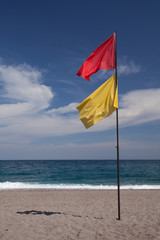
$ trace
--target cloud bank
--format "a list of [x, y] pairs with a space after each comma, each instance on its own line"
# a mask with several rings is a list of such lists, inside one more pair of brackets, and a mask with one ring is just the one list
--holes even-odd
[[[42, 83], [42, 77], [40, 71], [27, 65], [12, 66], [0, 65], [0, 81], [1, 89], [0, 94], [1, 98], [0, 111], [0, 125], [1, 143], [30, 143], [36, 139], [41, 139], [49, 137], [61, 136], [85, 132], [86, 130], [78, 117], [78, 112], [75, 107], [80, 103], [71, 103], [64, 107], [48, 109], [51, 105], [51, 100], [55, 97], [50, 87], [47, 86]], [[120, 127], [133, 126], [160, 119], [160, 89], [146, 89], [142, 90], [138, 90], [132, 91], [120, 96], [119, 105], [119, 121]], [[115, 128], [115, 115], [113, 114], [108, 118], [100, 122], [96, 125], [87, 130], [88, 132], [99, 131]]]

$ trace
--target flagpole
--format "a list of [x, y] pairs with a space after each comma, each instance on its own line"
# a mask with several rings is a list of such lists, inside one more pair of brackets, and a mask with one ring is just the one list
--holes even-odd
[[[120, 220], [120, 181], [119, 166], [119, 131], [118, 116], [118, 107], [116, 110], [116, 124], [117, 140], [117, 147], [116, 145], [117, 151], [117, 185], [118, 201], [118, 216], [117, 220]], [[116, 67], [115, 71], [116, 75], [116, 79], [117, 87], [118, 88], [117, 70], [117, 35], [116, 31], [114, 32], [115, 36], [115, 55]]]

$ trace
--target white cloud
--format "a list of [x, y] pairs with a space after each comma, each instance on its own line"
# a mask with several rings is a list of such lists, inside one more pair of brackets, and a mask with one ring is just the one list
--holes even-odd
[[57, 113], [55, 114], [62, 114], [69, 113], [77, 111], [76, 108], [79, 104], [80, 103], [70, 103], [69, 105], [62, 107], [61, 107], [57, 109], [53, 109], [47, 112], [51, 114]]
[[48, 107], [50, 101], [53, 97], [53, 93], [51, 92], [50, 88], [42, 84], [40, 84], [41, 74], [39, 71], [27, 65], [9, 66], [4, 65], [0, 65], [0, 81], [3, 88], [3, 91], [1, 91], [1, 97], [6, 98], [12, 102], [16, 102], [16, 105], [15, 103], [11, 104], [0, 105], [0, 111], [2, 114], [0, 117], [4, 117], [6, 115], [11, 116], [11, 115], [15, 116], [20, 114], [24, 114], [26, 112], [36, 112], [44, 109]]
[[159, 120], [160, 118], [160, 89], [148, 89], [144, 90], [138, 90], [130, 92], [122, 96], [121, 99], [120, 105], [122, 109], [121, 108], [120, 113], [121, 125], [125, 126], [126, 123], [129, 126], [137, 125], [142, 123], [149, 122], [155, 120]]
[[120, 63], [118, 66], [118, 73], [121, 74], [125, 74], [127, 75], [133, 73], [137, 73], [141, 71], [141, 67], [140, 65], [136, 65], [133, 61], [130, 61], [130, 62], [126, 64]]
[[[50, 105], [50, 101], [54, 96], [50, 88], [41, 83], [41, 73], [37, 70], [27, 65], [11, 66], [0, 65], [0, 79], [2, 91], [1, 92], [1, 96], [8, 101], [8, 99], [12, 103], [0, 104], [0, 133], [3, 140], [0, 142], [13, 143], [15, 140], [18, 145], [18, 143], [27, 142], [28, 144], [37, 139], [42, 139], [48, 137], [62, 136], [84, 132], [100, 131], [115, 128], [115, 113], [108, 118], [101, 121], [97, 124], [86, 131], [78, 116], [78, 110], [76, 110], [77, 103], [70, 103], [69, 105], [55, 109], [47, 110]], [[119, 121], [120, 127], [133, 126], [160, 119], [160, 89], [148, 89], [144, 90], [138, 90], [130, 92], [121, 96], [119, 103], [120, 107], [119, 112]]]

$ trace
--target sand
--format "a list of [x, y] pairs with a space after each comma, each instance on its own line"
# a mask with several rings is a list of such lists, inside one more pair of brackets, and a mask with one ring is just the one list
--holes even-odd
[[155, 240], [160, 240], [160, 190], [121, 190], [121, 221], [116, 220], [117, 214], [117, 190], [0, 190], [0, 239], [7, 240], [60, 240], [64, 239], [67, 240], [75, 239], [92, 240], [96, 239], [101, 240], [110, 240], [114, 239], [121, 240], [138, 240], [146, 240], [150, 239]]

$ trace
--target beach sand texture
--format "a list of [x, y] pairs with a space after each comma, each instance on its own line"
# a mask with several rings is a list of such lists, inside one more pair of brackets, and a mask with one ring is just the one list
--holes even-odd
[[71, 240], [75, 239], [92, 240], [96, 239], [99, 240], [126, 240], [149, 240], [160, 240], [160, 190], [121, 190], [121, 221], [116, 220], [117, 214], [117, 190], [2, 190], [0, 193], [0, 239], [5, 240], [58, 240]]

